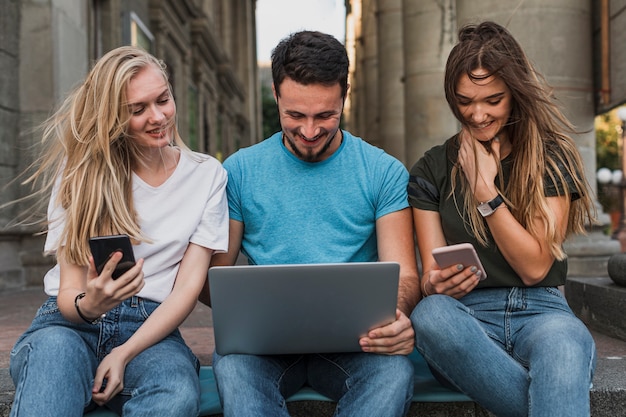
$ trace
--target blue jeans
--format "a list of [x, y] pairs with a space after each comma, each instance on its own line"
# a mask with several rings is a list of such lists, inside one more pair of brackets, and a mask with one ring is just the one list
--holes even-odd
[[508, 288], [476, 289], [459, 300], [443, 295], [428, 296], [418, 304], [411, 316], [416, 335], [416, 346], [433, 370], [455, 387], [498, 416], [590, 416], [589, 392], [596, 360], [595, 344], [585, 325], [576, 318], [559, 289], [551, 287], [533, 287], [529, 288]]
[[[29, 329], [19, 338], [11, 352], [10, 372], [16, 388], [15, 397], [10, 417], [38, 417], [42, 416], [79, 417], [92, 406], [91, 395], [95, 372], [99, 363], [112, 349], [127, 341], [157, 307], [158, 303], [136, 297], [128, 299], [107, 313], [106, 318], [98, 325], [72, 323], [65, 319], [59, 311], [55, 297], [50, 297], [39, 309]], [[199, 411], [200, 391], [198, 374], [199, 363], [177, 330], [166, 338], [137, 355], [126, 367], [124, 379], [124, 389], [106, 405], [122, 416], [197, 416]]]
[[289, 416], [285, 399], [295, 393], [306, 383], [320, 393], [338, 402], [335, 415], [351, 417], [356, 416], [363, 417], [374, 416], [385, 417], [404, 416], [408, 410], [413, 393], [413, 365], [406, 356], [398, 355], [392, 356], [362, 353], [259, 356], [234, 354], [222, 356], [215, 353], [213, 359], [213, 366], [218, 388], [224, 411], [224, 417], [270, 416], [274, 417]]

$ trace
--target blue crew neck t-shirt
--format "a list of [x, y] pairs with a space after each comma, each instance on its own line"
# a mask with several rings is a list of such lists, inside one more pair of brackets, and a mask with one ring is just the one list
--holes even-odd
[[382, 216], [408, 207], [407, 192], [408, 172], [399, 160], [343, 130], [343, 140], [338, 150], [326, 160], [319, 162], [306, 162], [299, 159], [284, 146], [280, 131], [264, 141], [236, 152], [223, 163], [229, 175], [227, 188], [230, 218], [244, 224], [242, 251], [252, 265], [274, 264], [352, 262], [372, 262], [378, 260], [375, 221]]

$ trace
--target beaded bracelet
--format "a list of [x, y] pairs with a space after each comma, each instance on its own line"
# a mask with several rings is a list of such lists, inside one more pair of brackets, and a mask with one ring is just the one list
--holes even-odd
[[85, 297], [86, 293], [82, 292], [83, 293], [80, 293], [75, 297], [74, 304], [77, 312], [83, 321], [89, 324], [98, 324], [101, 320], [105, 318], [105, 313], [101, 314], [100, 316], [95, 319], [91, 320], [84, 316], [81, 311], [79, 307], [79, 300]]

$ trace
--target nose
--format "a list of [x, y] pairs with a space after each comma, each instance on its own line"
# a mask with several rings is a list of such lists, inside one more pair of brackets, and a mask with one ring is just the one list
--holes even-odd
[[164, 113], [163, 112], [158, 106], [154, 105], [151, 105], [149, 111], [149, 122], [155, 124], [157, 124], [161, 122], [165, 117]]
[[301, 129], [300, 134], [306, 138], [313, 138], [317, 136], [320, 132], [320, 129], [316, 122], [314, 118], [307, 118], [303, 125]]
[[486, 112], [484, 107], [480, 104], [476, 103], [470, 107], [469, 112], [470, 120], [475, 123], [480, 123], [484, 122], [487, 118], [487, 112]]

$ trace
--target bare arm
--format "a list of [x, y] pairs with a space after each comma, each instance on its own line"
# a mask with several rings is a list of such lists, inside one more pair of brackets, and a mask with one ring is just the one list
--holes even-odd
[[[513, 216], [508, 209], [499, 209], [492, 215], [486, 218], [489, 228], [498, 247], [504, 257], [526, 285], [531, 286], [539, 283], [544, 279], [555, 260], [554, 256], [551, 254], [546, 240], [536, 240]], [[567, 225], [569, 202], [566, 197], [551, 197], [547, 199], [549, 207], [555, 217], [561, 241], [563, 241]], [[537, 226], [541, 231], [544, 226], [542, 220], [536, 219]], [[533, 262], [527, 262], [530, 258]]]
[[116, 280], [112, 280], [111, 276], [117, 264], [123, 256], [119, 252], [113, 254], [98, 277], [92, 260], [90, 260], [90, 268], [64, 262], [62, 255], [58, 257], [61, 277], [57, 301], [60, 311], [66, 319], [73, 322], [82, 323], [83, 319], [78, 314], [74, 302], [77, 295], [84, 292], [86, 296], [80, 300], [79, 305], [82, 315], [90, 319], [95, 319], [107, 311], [116, 306], [122, 301], [138, 293], [144, 287], [143, 272], [143, 259], [139, 259], [134, 267]]
[[439, 212], [412, 208], [413, 216], [421, 262], [423, 271], [421, 281], [422, 295], [445, 294], [455, 298], [459, 298], [466, 294], [476, 287], [480, 279], [471, 271], [470, 266], [460, 271], [454, 266], [441, 270], [432, 256], [432, 249], [439, 247], [445, 246], [446, 242], [441, 224], [441, 218]]
[[[123, 379], [125, 367], [132, 359], [147, 348], [160, 341], [181, 325], [194, 308], [203, 285], [206, 280], [206, 274], [212, 254], [212, 250], [190, 243], [182, 259], [172, 292], [168, 296], [132, 336], [127, 342], [115, 348], [111, 352], [100, 364], [95, 376], [93, 398], [99, 405], [108, 401], [123, 388]], [[105, 377], [107, 381], [106, 389], [102, 393], [98, 392]]]
[[379, 261], [392, 261], [400, 263], [400, 276], [398, 298], [398, 304], [395, 321], [389, 325], [371, 330], [368, 335], [360, 340], [361, 346], [365, 352], [372, 352], [386, 354], [408, 354], [414, 349], [414, 332], [408, 317], [420, 298], [420, 292], [415, 253], [415, 243], [413, 235], [413, 228], [410, 208], [402, 210], [386, 215], [377, 220], [376, 225], [379, 257]]
[[410, 209], [407, 208], [381, 217], [376, 224], [379, 260], [398, 262], [400, 266], [400, 273], [398, 299], [398, 307], [405, 315], [409, 316], [420, 298], [420, 292], [416, 258], [415, 242], [413, 232], [413, 222]]
[[[535, 239], [514, 217], [509, 210], [503, 207], [497, 210], [485, 219], [497, 245], [504, 257], [526, 285], [535, 285], [544, 279], [555, 259], [551, 253], [546, 239]], [[461, 142], [461, 148], [459, 152], [459, 160], [468, 179], [476, 201], [488, 201], [494, 198], [498, 192], [495, 182], [497, 171], [496, 160], [500, 158], [500, 141], [494, 140], [491, 145], [491, 154], [482, 146], [472, 146], [472, 139], [465, 135]], [[548, 197], [548, 208], [556, 223], [556, 227], [561, 243], [564, 239], [567, 227], [568, 215], [570, 204], [568, 197]], [[535, 219], [537, 230], [544, 230], [545, 226], [543, 219]], [[534, 262], [527, 262], [530, 258]], [[474, 178], [479, 178], [474, 183]]]
[[[236, 221], [231, 219], [229, 222], [229, 243], [228, 252], [215, 254], [211, 259], [210, 266], [231, 266], [235, 264], [239, 255], [243, 234], [244, 226], [242, 222]], [[210, 275], [207, 280], [206, 280], [199, 297], [199, 301], [210, 307], [211, 306], [210, 299], [210, 289], [209, 285]]]

